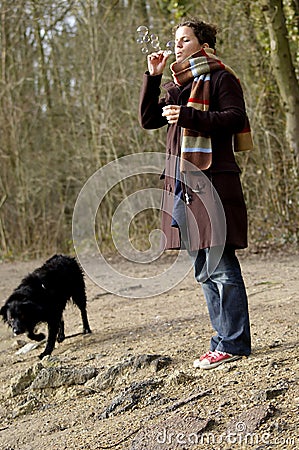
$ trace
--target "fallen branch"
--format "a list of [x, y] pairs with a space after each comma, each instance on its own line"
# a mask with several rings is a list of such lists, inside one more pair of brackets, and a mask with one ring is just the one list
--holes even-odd
[[[202, 391], [193, 395], [192, 395], [187, 398], [177, 402], [152, 416], [152, 415], [147, 418], [146, 421], [151, 420], [155, 417], [174, 411], [187, 404], [197, 400], [202, 397], [206, 395], [209, 395], [212, 391], [211, 389], [207, 389], [209, 390]], [[115, 447], [121, 444], [127, 440], [142, 429], [142, 425], [132, 432], [125, 437], [119, 441], [107, 446], [103, 446], [99, 445], [98, 448], [103, 449], [110, 449]]]
[[169, 412], [172, 412], [185, 405], [192, 402], [197, 400], [202, 397], [206, 395], [209, 395], [212, 391], [213, 390], [209, 389], [208, 390], [200, 392], [189, 397], [185, 399], [179, 401], [170, 406], [167, 407], [161, 414]]

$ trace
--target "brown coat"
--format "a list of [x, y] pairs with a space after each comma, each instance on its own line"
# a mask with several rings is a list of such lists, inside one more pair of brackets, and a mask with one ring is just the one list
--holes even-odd
[[[164, 189], [162, 209], [162, 229], [166, 237], [165, 249], [176, 249], [181, 247], [180, 234], [178, 228], [172, 226], [172, 214], [174, 199], [176, 157], [180, 156], [181, 129], [187, 128], [206, 133], [212, 138], [212, 164], [210, 168], [203, 172], [211, 181], [219, 196], [223, 206], [226, 222], [226, 244], [236, 248], [245, 248], [247, 244], [247, 213], [239, 177], [240, 170], [235, 160], [232, 144], [234, 134], [243, 128], [246, 115], [244, 100], [241, 86], [235, 77], [225, 70], [220, 70], [211, 74], [209, 111], [202, 111], [186, 106], [191, 91], [191, 82], [180, 88], [171, 81], [163, 86], [166, 91], [165, 97], [161, 97], [161, 76], [151, 76], [147, 73], [144, 74], [143, 83], [140, 96], [139, 118], [141, 126], [146, 129], [156, 129], [167, 125], [166, 160], [164, 177]], [[192, 200], [186, 207], [188, 234], [190, 250], [196, 250], [219, 244], [212, 236], [211, 229], [214, 225], [210, 220], [205, 207], [198, 195], [193, 195], [189, 188], [183, 188], [191, 194]], [[166, 118], [162, 116], [162, 108], [167, 104], [182, 105], [177, 125], [168, 125]]]

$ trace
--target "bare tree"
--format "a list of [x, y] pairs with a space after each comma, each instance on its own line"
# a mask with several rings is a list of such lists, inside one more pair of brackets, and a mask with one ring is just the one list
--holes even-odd
[[[219, 25], [218, 51], [221, 57], [235, 68], [241, 80], [254, 134], [256, 151], [238, 156], [242, 171], [243, 183], [250, 216], [250, 233], [254, 242], [286, 242], [296, 239], [296, 228], [299, 218], [296, 209], [296, 187], [298, 183], [293, 153], [284, 151], [288, 145], [285, 135], [285, 117], [290, 117], [288, 137], [294, 132], [296, 142], [298, 142], [291, 119], [290, 101], [294, 103], [297, 90], [294, 80], [283, 78], [284, 95], [276, 88], [283, 74], [270, 71], [270, 52], [267, 16], [272, 20], [268, 27], [278, 27], [277, 33], [285, 33], [277, 21], [279, 9], [271, 9], [277, 2], [263, 0], [265, 10], [261, 13], [260, 2], [240, 2], [236, 0], [202, 1], [199, 8], [198, 2], [190, 1], [102, 0], [41, 0], [1, 0], [0, 5], [1, 26], [0, 105], [0, 257], [22, 255], [35, 256], [54, 251], [72, 251], [71, 223], [73, 208], [78, 194], [88, 177], [105, 164], [124, 155], [146, 151], [164, 151], [165, 129], [146, 132], [140, 128], [137, 118], [139, 90], [142, 74], [146, 69], [146, 55], [142, 54], [136, 42], [136, 30], [139, 25], [147, 25], [153, 33], [158, 34], [162, 46], [172, 38], [172, 26], [185, 14], [198, 14], [202, 19]], [[110, 222], [116, 208], [121, 200], [137, 189], [159, 184], [158, 179], [142, 175], [124, 180], [107, 195], [99, 211], [98, 229], [105, 245], [111, 246]], [[140, 247], [147, 244], [148, 231], [158, 226], [160, 213], [151, 211], [138, 215], [131, 225], [132, 240]], [[285, 16], [292, 61], [287, 60], [298, 74], [298, 60], [295, 53], [298, 34], [295, 24], [298, 19], [298, 0], [285, 0], [285, 12], [294, 12]], [[286, 65], [277, 60], [275, 70], [283, 73]], [[166, 82], [172, 76], [167, 70], [164, 77]]]
[[[263, 10], [268, 28], [270, 38], [271, 60], [274, 75], [280, 92], [286, 119], [286, 135], [289, 148], [299, 157], [299, 86], [295, 71], [295, 68], [292, 60], [285, 17], [282, 0], [263, 0]], [[295, 6], [298, 8], [298, 4]]]

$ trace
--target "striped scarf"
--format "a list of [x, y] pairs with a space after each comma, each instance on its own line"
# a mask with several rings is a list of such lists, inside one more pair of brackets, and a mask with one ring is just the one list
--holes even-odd
[[[190, 97], [186, 105], [202, 111], [209, 111], [210, 83], [210, 74], [215, 71], [222, 69], [229, 71], [238, 79], [236, 73], [228, 66], [215, 56], [213, 48], [202, 49], [181, 63], [172, 63], [170, 67], [175, 83], [181, 86], [193, 79]], [[184, 128], [181, 149], [181, 171], [184, 172], [191, 170], [192, 164], [201, 170], [206, 170], [212, 165], [212, 150], [211, 139], [209, 135]], [[246, 124], [242, 131], [234, 136], [234, 152], [243, 151], [252, 149], [253, 145], [248, 117], [246, 115]]]

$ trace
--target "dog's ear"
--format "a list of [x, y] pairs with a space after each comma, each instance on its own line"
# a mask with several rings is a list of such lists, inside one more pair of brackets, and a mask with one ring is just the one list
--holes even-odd
[[14, 304], [14, 302], [21, 302], [25, 300], [26, 298], [24, 292], [23, 292], [19, 290], [15, 290], [10, 296], [7, 301], [5, 305], [3, 305], [7, 307], [7, 309], [8, 309], [10, 305]]
[[1, 307], [0, 311], [0, 315], [2, 316], [4, 321], [6, 322], [7, 320], [7, 306], [5, 303], [5, 305]]
[[43, 310], [42, 306], [30, 300], [27, 300], [19, 304], [19, 310], [28, 317], [32, 319], [33, 319], [37, 316], [39, 317]]

